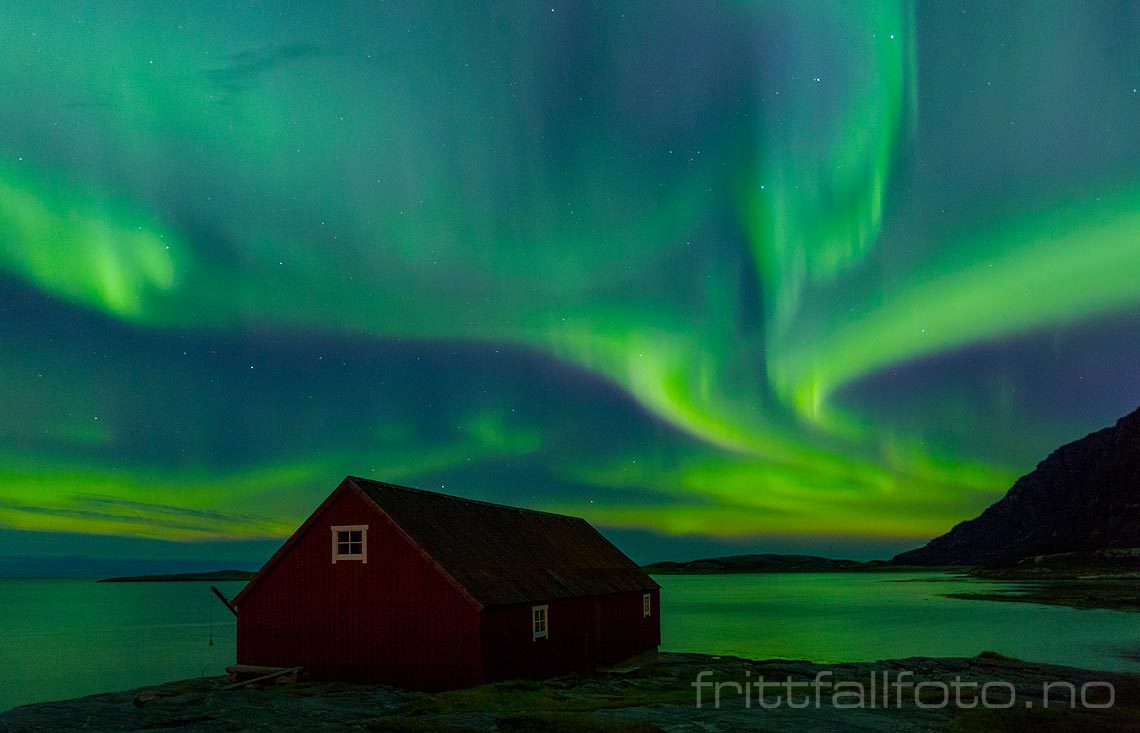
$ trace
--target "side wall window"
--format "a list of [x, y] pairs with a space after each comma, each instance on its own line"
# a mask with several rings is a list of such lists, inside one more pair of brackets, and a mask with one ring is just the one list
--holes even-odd
[[532, 639], [535, 640], [542, 638], [548, 638], [548, 605], [532, 606]]
[[643, 595], [643, 617], [650, 617], [652, 608], [651, 594], [647, 593]]
[[367, 533], [368, 525], [342, 525], [331, 527], [332, 537], [332, 563], [335, 564], [339, 561], [359, 561], [363, 563], [367, 563]]

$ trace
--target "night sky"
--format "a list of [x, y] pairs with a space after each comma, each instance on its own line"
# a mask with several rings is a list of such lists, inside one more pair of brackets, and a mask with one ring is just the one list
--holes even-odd
[[249, 540], [275, 545], [349, 473], [480, 498], [583, 515], [643, 561], [747, 550], [878, 556], [918, 544], [982, 510], [1054, 447], [1113, 421], [1140, 403], [1140, 6], [1105, 2], [927, 2], [377, 3], [55, 2], [4, 0], [0, 31], [0, 554], [207, 555]]

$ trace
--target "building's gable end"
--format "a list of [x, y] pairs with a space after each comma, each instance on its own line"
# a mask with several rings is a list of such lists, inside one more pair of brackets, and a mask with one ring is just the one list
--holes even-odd
[[[345, 478], [338, 486], [294, 532], [269, 559], [232, 601], [234, 607], [239, 607], [242, 602], [251, 596], [252, 592], [260, 583], [313, 527], [326, 512], [341, 496], [347, 490], [353, 489], [359, 491], [351, 481]], [[369, 506], [375, 507], [374, 503], [368, 502]]]
[[[427, 689], [457, 684], [477, 684], [481, 679], [480, 610], [443, 575], [417, 545], [408, 541], [398, 527], [349, 484], [316, 518], [266, 574], [252, 594], [238, 607], [237, 663], [267, 666], [301, 666], [315, 679], [356, 679]], [[359, 527], [367, 537], [367, 547], [357, 560], [343, 556], [336, 535], [347, 527]]]

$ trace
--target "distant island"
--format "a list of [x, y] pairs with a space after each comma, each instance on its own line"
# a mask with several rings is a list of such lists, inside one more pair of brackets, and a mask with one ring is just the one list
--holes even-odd
[[191, 573], [162, 574], [107, 578], [96, 581], [103, 583], [158, 582], [190, 582], [213, 581], [247, 581], [256, 575], [256, 571], [236, 570], [225, 570]]

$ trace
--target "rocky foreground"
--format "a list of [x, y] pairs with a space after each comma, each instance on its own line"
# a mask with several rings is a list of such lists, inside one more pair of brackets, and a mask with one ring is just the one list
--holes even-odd
[[[1140, 731], [1140, 675], [1106, 674], [1064, 667], [1028, 664], [987, 653], [971, 659], [914, 659], [830, 665], [778, 660], [756, 661], [691, 654], [662, 653], [633, 664], [593, 675], [536, 682], [508, 682], [440, 694], [415, 693], [383, 686], [306, 682], [226, 689], [226, 678], [203, 678], [141, 689], [22, 707], [0, 714], [0, 731], [104, 730], [109, 731], [172, 729], [181, 731], [278, 730], [434, 731], [453, 733], [472, 731], [552, 731], [646, 733], [662, 731], [966, 731]], [[1051, 703], [1046, 709], [1043, 692], [1047, 683], [1056, 683], [1050, 690]], [[719, 707], [715, 701], [716, 683], [736, 683], [722, 687]], [[761, 679], [766, 685], [762, 699], [754, 690]], [[694, 682], [702, 683], [699, 708]], [[832, 686], [809, 687], [816, 678]], [[1003, 709], [983, 709], [984, 702]]]

